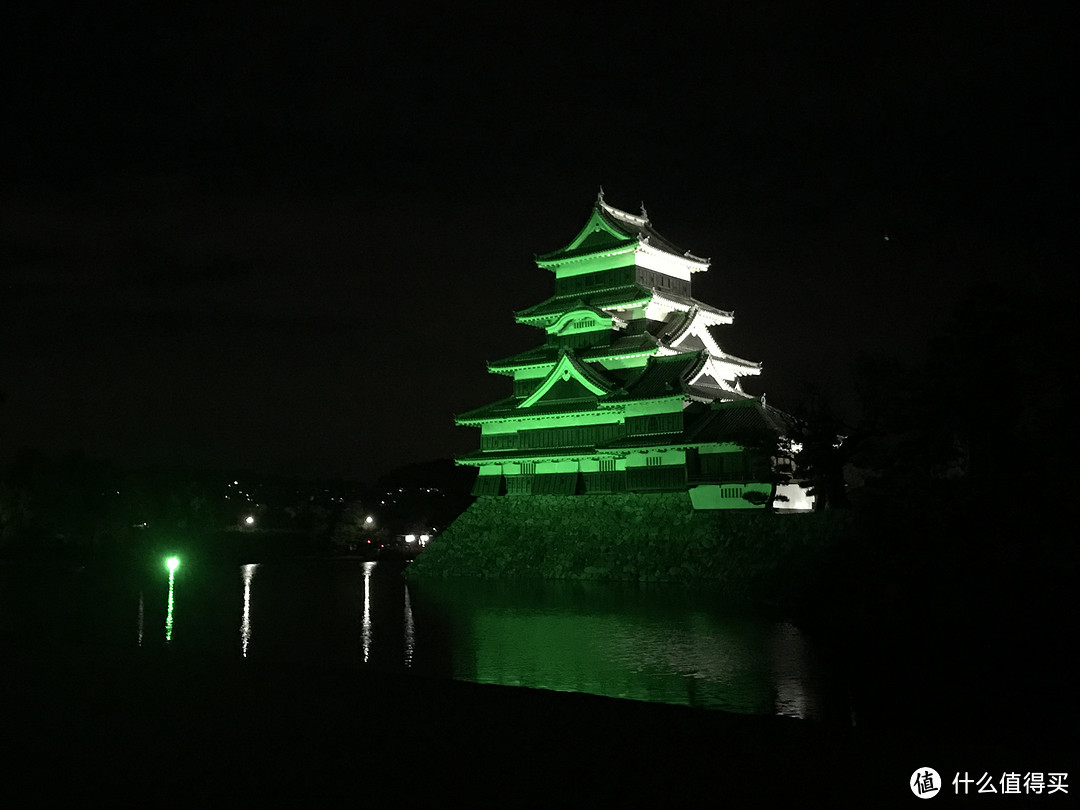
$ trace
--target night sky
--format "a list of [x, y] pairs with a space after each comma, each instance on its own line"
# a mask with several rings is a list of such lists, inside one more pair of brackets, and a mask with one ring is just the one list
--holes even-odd
[[850, 363], [862, 353], [920, 359], [929, 335], [973, 284], [1016, 285], [1060, 300], [1070, 279], [1075, 133], [1068, 104], [1075, 80], [1065, 18], [1052, 3], [874, 3], [833, 11], [787, 2], [724, 3], [691, 15], [672, 4], [589, 6], [571, 14], [542, 9], [507, 11], [508, 4], [439, 4], [424, 12], [320, 2], [166, 9], [155, 3], [37, 3], [8, 16], [2, 44], [5, 123], [0, 139], [0, 463], [25, 444], [54, 454], [76, 449], [128, 465], [163, 464], [372, 479], [394, 466], [469, 451], [477, 432], [453, 426], [453, 415], [508, 394], [508, 379], [488, 375], [484, 364], [537, 344], [541, 332], [513, 323], [512, 313], [550, 295], [553, 279], [531, 259], [566, 244], [582, 225], [601, 185], [610, 204], [635, 212], [643, 201], [656, 228], [677, 245], [713, 260], [711, 272], [695, 279], [695, 297], [737, 315], [719, 338], [729, 352], [764, 363], [764, 375], [748, 388], [789, 409], [812, 387], [848, 409]]

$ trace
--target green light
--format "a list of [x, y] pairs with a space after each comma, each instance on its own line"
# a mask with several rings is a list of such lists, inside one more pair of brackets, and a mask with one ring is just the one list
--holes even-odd
[[179, 566], [180, 562], [178, 557], [173, 556], [166, 560], [166, 565], [171, 572], [175, 571]]

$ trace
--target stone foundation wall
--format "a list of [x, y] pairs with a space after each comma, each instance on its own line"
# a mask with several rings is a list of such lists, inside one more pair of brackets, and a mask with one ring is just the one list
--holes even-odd
[[824, 555], [851, 527], [845, 513], [779, 515], [763, 511], [695, 511], [686, 492], [563, 496], [481, 497], [424, 551], [406, 572], [411, 579], [431, 576], [517, 577], [681, 582], [716, 585], [733, 597], [779, 600], [800, 590]]

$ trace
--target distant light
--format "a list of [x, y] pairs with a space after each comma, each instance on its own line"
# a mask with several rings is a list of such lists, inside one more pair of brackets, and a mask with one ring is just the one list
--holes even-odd
[[171, 572], [175, 571], [179, 566], [180, 562], [178, 557], [173, 556], [166, 559], [166, 565]]
[[408, 543], [412, 543], [416, 542], [416, 535], [412, 534], [405, 534], [405, 541]]
[[373, 516], [369, 515], [365, 518], [365, 524], [370, 524], [374, 522]]
[[426, 534], [422, 534], [419, 538], [421, 546], [425, 546], [430, 540], [430, 535]]
[[254, 525], [255, 521], [254, 516], [249, 515], [244, 519], [244, 523], [249, 526]]

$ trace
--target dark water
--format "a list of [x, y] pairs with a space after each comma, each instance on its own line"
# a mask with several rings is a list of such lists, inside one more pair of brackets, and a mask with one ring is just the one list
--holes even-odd
[[495, 684], [517, 685], [760, 714], [776, 714], [846, 723], [850, 715], [841, 681], [809, 638], [791, 624], [726, 608], [712, 595], [675, 586], [617, 583], [452, 581], [405, 583], [401, 564], [306, 558], [237, 566], [218, 561], [186, 560], [173, 576], [157, 561], [137, 570], [93, 565], [0, 565], [0, 643], [25, 645], [60, 656], [169, 647], [209, 660], [238, 657], [269, 662], [317, 661], [330, 667], [372, 668]]

